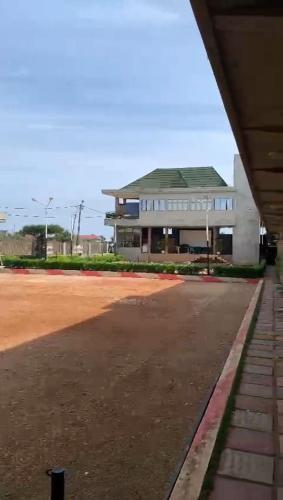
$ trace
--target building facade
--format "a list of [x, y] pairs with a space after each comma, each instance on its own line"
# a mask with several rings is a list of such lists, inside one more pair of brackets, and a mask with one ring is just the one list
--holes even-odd
[[239, 264], [259, 263], [259, 215], [253, 199], [240, 157], [236, 155], [234, 159], [234, 185], [229, 187], [213, 167], [158, 169], [120, 189], [112, 189], [102, 190], [103, 194], [111, 196], [115, 199], [115, 210], [106, 214], [105, 225], [113, 227], [116, 251], [131, 260], [146, 261], [186, 262], [195, 260], [201, 254], [207, 253], [207, 240], [211, 254], [221, 254], [229, 261]]

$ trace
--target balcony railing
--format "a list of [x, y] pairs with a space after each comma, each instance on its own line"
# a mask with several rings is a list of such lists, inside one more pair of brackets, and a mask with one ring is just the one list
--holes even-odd
[[138, 219], [139, 217], [139, 203], [137, 202], [132, 202], [130, 203], [125, 203], [117, 206], [115, 212], [107, 212], [106, 215], [106, 219]]
[[115, 212], [106, 212], [106, 219], [137, 219], [139, 218], [139, 214], [129, 214], [125, 213], [123, 214]]

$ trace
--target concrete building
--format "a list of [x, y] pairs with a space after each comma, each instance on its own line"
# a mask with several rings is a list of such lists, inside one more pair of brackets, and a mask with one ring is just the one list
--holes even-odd
[[6, 222], [7, 218], [6, 214], [2, 212], [0, 212], [0, 223], [2, 223]]
[[[108, 189], [101, 192], [115, 198], [115, 211], [106, 214], [105, 225], [112, 226], [114, 230], [117, 252], [131, 260], [168, 261], [182, 262], [195, 260], [202, 253], [207, 254], [207, 236], [209, 241], [210, 253], [224, 255], [226, 259], [239, 264], [259, 263], [259, 215], [250, 191], [248, 181], [240, 158], [237, 154], [234, 159], [234, 185], [229, 187], [213, 167], [182, 168], [170, 169], [157, 169], [120, 189]], [[222, 230], [229, 227], [230, 231]], [[209, 230], [207, 235], [207, 225]]]

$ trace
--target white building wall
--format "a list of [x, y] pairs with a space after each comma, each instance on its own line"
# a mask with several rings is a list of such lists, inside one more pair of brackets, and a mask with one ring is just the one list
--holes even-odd
[[236, 201], [236, 209], [235, 214], [236, 220], [236, 224], [233, 230], [233, 262], [236, 264], [257, 264], [259, 261], [259, 225], [260, 221], [258, 211], [253, 199], [245, 171], [241, 159], [239, 155], [235, 155], [234, 160], [234, 184], [237, 190]]
[[[137, 225], [140, 225], [146, 227], [166, 227], [164, 226], [173, 227], [193, 227], [191, 228], [200, 227], [206, 228], [206, 211], [171, 211], [157, 212], [151, 211], [153, 212], [141, 212], [141, 214]], [[213, 211], [209, 211], [209, 226], [232, 227], [236, 224], [235, 211]], [[226, 197], [223, 194], [222, 197]]]
[[[146, 211], [140, 210], [140, 215], [137, 224], [146, 227], [162, 226], [175, 227], [206, 227], [206, 210], [193, 210], [181, 211], [177, 210], [153, 211]], [[160, 193], [150, 193], [146, 192], [139, 195], [140, 199], [154, 200], [159, 199], [172, 200], [190, 200], [224, 198], [229, 198], [236, 199], [236, 193], [234, 188], [227, 187], [209, 189], [205, 188], [197, 190], [189, 189], [185, 191], [178, 190], [179, 192], [173, 190], [168, 192], [161, 190]], [[214, 226], [231, 227], [235, 225], [235, 214], [234, 210], [211, 210], [209, 213], [209, 225]]]

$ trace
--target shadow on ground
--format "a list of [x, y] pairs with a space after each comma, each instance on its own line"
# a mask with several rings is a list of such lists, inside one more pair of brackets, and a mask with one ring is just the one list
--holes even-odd
[[39, 500], [48, 499], [49, 483], [44, 470], [57, 464], [67, 469], [67, 498], [79, 500], [129, 500], [140, 499], [155, 500], [164, 498], [170, 480], [187, 441], [201, 404], [224, 363], [230, 347], [254, 289], [251, 285], [179, 283], [164, 291], [146, 296], [129, 296], [114, 303], [101, 315], [1, 353], [0, 367], [1, 371], [1, 433], [0, 498]]

